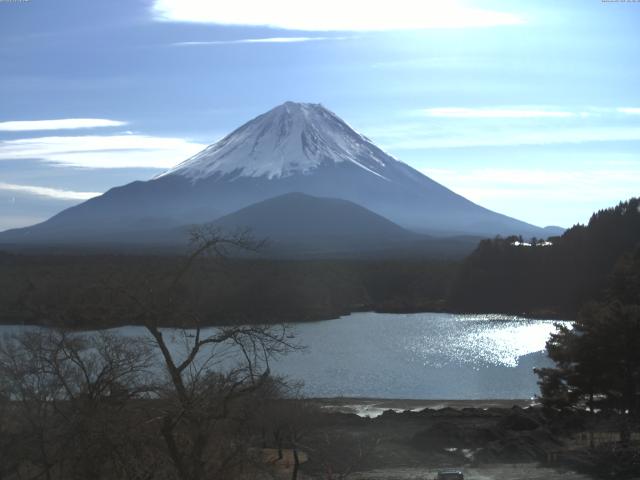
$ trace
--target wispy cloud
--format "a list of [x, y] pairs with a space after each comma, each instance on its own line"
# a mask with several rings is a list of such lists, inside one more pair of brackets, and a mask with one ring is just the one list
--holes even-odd
[[29, 121], [8, 121], [0, 122], [0, 131], [29, 131], [52, 130], [81, 129], [109, 127], [114, 127], [126, 125], [126, 122], [106, 119], [90, 118], [69, 118], [67, 119], [37, 120]]
[[[577, 116], [578, 113], [567, 111], [563, 111], [537, 107], [538, 108], [517, 108], [495, 107], [475, 108], [453, 107], [441, 107], [439, 108], [429, 108], [421, 110], [420, 113], [432, 117], [459, 118], [564, 118]], [[581, 112], [582, 116], [587, 113]]]
[[523, 24], [525, 19], [515, 14], [493, 10], [468, 7], [454, 0], [396, 0], [392, 2], [372, 2], [368, 0], [325, 0], [320, 4], [315, 5], [297, 0], [275, 0], [259, 2], [252, 0], [235, 0], [231, 2], [204, 2], [200, 0], [155, 0], [152, 9], [156, 18], [160, 20], [250, 26], [265, 26], [291, 30], [314, 31], [374, 31], [439, 28], [473, 28]]
[[96, 168], [118, 168], [137, 167], [168, 168], [204, 149], [206, 145], [179, 138], [130, 134], [122, 135], [53, 136], [0, 141], [0, 160], [28, 158], [38, 159], [63, 165]]
[[452, 125], [447, 127], [424, 124], [407, 124], [366, 130], [367, 135], [384, 148], [391, 151], [400, 150], [435, 149], [482, 147], [501, 147], [529, 145], [575, 144], [593, 142], [640, 141], [640, 126], [611, 127], [605, 126], [561, 126], [536, 125], [523, 128], [506, 125], [498, 125], [471, 127]]
[[631, 115], [640, 115], [640, 107], [621, 107], [617, 109], [618, 112]]
[[46, 187], [27, 185], [20, 185], [0, 182], [0, 191], [7, 191], [23, 193], [27, 194], [47, 197], [56, 199], [69, 200], [85, 200], [102, 194], [99, 192], [85, 192], [66, 190]]
[[634, 114], [636, 108], [620, 108], [587, 106], [570, 108], [546, 105], [534, 106], [434, 107], [404, 111], [405, 121], [391, 125], [377, 126], [364, 131], [383, 147], [392, 150], [404, 150], [538, 145], [571, 144], [594, 142], [640, 141], [640, 125], [627, 116]]
[[173, 43], [172, 45], [181, 47], [192, 46], [210, 46], [236, 44], [258, 44], [265, 43], [269, 44], [292, 43], [296, 43], [320, 41], [341, 40], [349, 39], [354, 37], [334, 36], [336, 37], [277, 37], [255, 38], [250, 38], [230, 40], [204, 41], [190, 41]]

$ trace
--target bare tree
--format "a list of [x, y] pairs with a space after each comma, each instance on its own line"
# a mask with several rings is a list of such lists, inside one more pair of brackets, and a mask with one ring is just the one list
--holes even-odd
[[364, 466], [365, 462], [372, 456], [379, 442], [378, 438], [355, 435], [340, 431], [324, 430], [308, 442], [306, 448], [315, 458], [325, 480], [345, 480], [356, 471]]
[[[261, 392], [260, 396], [252, 402], [252, 417], [249, 423], [255, 436], [262, 448], [267, 453], [266, 457], [273, 466], [280, 468], [284, 465], [292, 467], [291, 478], [296, 480], [301, 464], [301, 457], [305, 455], [300, 449], [301, 443], [321, 425], [321, 413], [319, 407], [314, 403], [303, 398], [300, 393], [303, 384], [279, 378], [272, 378], [268, 392]], [[271, 449], [275, 450], [275, 456], [269, 454]]]
[[152, 357], [151, 352], [133, 341], [104, 333], [91, 335], [73, 334], [55, 330], [36, 329], [3, 339], [0, 345], [0, 375], [8, 391], [11, 416], [7, 423], [20, 454], [15, 473], [25, 478], [109, 478], [128, 455], [130, 432], [137, 427], [129, 422], [119, 421], [127, 405], [133, 400], [145, 397], [150, 390], [147, 374]]
[[11, 394], [11, 389], [8, 380], [4, 375], [0, 374], [0, 479], [4, 479], [10, 475], [15, 475], [19, 465], [18, 455], [17, 434], [17, 425], [12, 421]]
[[[295, 348], [285, 325], [236, 325], [206, 329], [193, 304], [185, 293], [190, 274], [201, 265], [202, 258], [211, 257], [220, 263], [231, 252], [254, 251], [261, 247], [261, 242], [255, 242], [245, 230], [228, 235], [218, 230], [205, 227], [192, 231], [192, 249], [179, 270], [167, 280], [166, 287], [161, 293], [151, 292], [143, 298], [131, 296], [126, 289], [119, 290], [128, 296], [138, 310], [139, 317], [160, 353], [168, 379], [161, 391], [158, 416], [161, 420], [161, 434], [166, 446], [166, 450], [181, 480], [195, 480], [230, 475], [243, 464], [249, 446], [241, 440], [239, 426], [244, 417], [243, 400], [266, 388], [270, 374], [269, 361], [274, 357]], [[183, 327], [172, 332], [173, 339], [162, 329], [162, 325], [174, 325]]]
[[168, 262], [174, 269], [161, 270], [157, 278], [131, 277], [116, 274], [74, 295], [74, 302], [64, 302], [58, 309], [50, 297], [45, 305], [33, 300], [33, 287], [23, 301], [37, 319], [62, 324], [77, 324], [79, 318], [87, 325], [112, 325], [123, 319], [145, 326], [146, 336], [132, 339], [118, 333], [71, 333], [59, 330], [37, 329], [4, 340], [0, 346], [0, 376], [8, 387], [8, 408], [15, 410], [15, 430], [20, 433], [22, 459], [13, 471], [22, 478], [102, 478], [199, 480], [205, 478], [234, 478], [249, 465], [253, 453], [246, 423], [255, 419], [253, 409], [262, 396], [274, 394], [269, 364], [272, 358], [296, 348], [285, 325], [230, 325], [208, 329], [206, 320], [200, 317], [197, 281], [207, 277], [193, 274], [199, 269], [223, 265], [228, 254], [259, 249], [262, 242], [256, 242], [244, 230], [229, 235], [212, 228], [205, 227], [193, 231], [190, 253], [180, 262]]

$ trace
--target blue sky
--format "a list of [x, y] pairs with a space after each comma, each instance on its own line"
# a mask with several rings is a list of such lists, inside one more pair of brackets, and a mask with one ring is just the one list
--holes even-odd
[[0, 1], [0, 230], [34, 223], [118, 184], [149, 178], [193, 154], [251, 118], [287, 100], [322, 103], [390, 153], [466, 197], [489, 208], [538, 225], [569, 225], [587, 221], [591, 212], [640, 193], [640, 3], [583, 0], [493, 1], [397, 0], [393, 2], [273, 0], [269, 2], [236, 0], [230, 5], [192, 0], [111, 0], [107, 2], [29, 0], [21, 2]]

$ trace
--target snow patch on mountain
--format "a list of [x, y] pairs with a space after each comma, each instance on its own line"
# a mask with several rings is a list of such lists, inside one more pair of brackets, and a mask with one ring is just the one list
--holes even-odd
[[385, 179], [385, 169], [390, 162], [400, 162], [377, 147], [368, 139], [354, 130], [335, 114], [319, 104], [287, 102], [248, 122], [221, 140], [211, 145], [199, 153], [159, 176], [178, 175], [196, 181], [216, 175], [229, 175], [251, 177], [281, 178], [297, 174], [307, 175], [325, 164], [349, 162], [372, 174]]

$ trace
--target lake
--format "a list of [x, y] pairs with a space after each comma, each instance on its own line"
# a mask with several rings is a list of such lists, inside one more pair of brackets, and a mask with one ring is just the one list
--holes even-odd
[[[298, 343], [307, 347], [304, 351], [294, 352], [272, 363], [272, 372], [304, 381], [303, 393], [315, 397], [362, 397], [419, 399], [524, 399], [532, 397], [538, 393], [533, 367], [552, 365], [543, 350], [547, 339], [556, 329], [553, 321], [501, 315], [464, 315], [439, 313], [387, 314], [367, 312], [348, 315], [337, 319], [291, 325]], [[143, 327], [124, 327], [113, 330], [124, 335], [146, 335]], [[0, 332], [7, 333], [28, 327], [0, 326]]]

